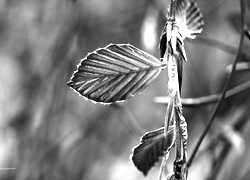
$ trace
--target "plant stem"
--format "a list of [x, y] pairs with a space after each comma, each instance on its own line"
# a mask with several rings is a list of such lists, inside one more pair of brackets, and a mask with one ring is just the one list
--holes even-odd
[[170, 5], [170, 10], [169, 15], [172, 20], [175, 21], [175, 14], [176, 4], [176, 0], [171, 0]]

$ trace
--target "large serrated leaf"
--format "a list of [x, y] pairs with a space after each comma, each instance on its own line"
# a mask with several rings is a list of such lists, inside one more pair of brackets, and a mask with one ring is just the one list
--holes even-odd
[[129, 44], [111, 44], [106, 47], [98, 49], [95, 51], [89, 54], [82, 60], [78, 66], [77, 71], [76, 70], [71, 78], [71, 80], [66, 84], [86, 98], [92, 100], [96, 102], [106, 103], [110, 103], [118, 101], [122, 101], [141, 92], [144, 89], [154, 80], [155, 80], [165, 65], [163, 63], [153, 56]]
[[174, 141], [173, 129], [173, 125], [169, 130], [165, 139], [164, 134], [164, 128], [157, 129], [157, 130], [146, 133], [141, 139], [140, 144], [133, 149], [132, 160], [134, 164], [138, 169], [140, 171], [146, 176], [151, 167], [155, 166], [154, 165], [164, 153], [169, 151], [173, 145]]

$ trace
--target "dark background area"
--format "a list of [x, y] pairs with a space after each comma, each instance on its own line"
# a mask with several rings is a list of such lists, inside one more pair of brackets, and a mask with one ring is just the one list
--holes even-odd
[[[80, 60], [85, 57], [87, 53], [111, 43], [129, 43], [141, 49], [159, 57], [158, 44], [159, 37], [166, 20], [165, 16], [168, 4], [167, 0], [61, 0], [0, 0], [0, 168], [15, 168], [7, 170], [0, 169], [0, 178], [8, 180], [47, 179], [62, 180], [67, 179], [106, 180], [141, 180], [145, 179], [129, 160], [133, 147], [138, 144], [140, 136], [163, 125], [165, 110], [165, 106], [153, 102], [154, 97], [166, 95], [166, 76], [164, 72], [141, 94], [117, 105], [106, 106], [95, 104], [80, 97], [66, 85]], [[205, 26], [201, 35], [195, 40], [187, 41], [185, 46], [188, 57], [188, 62], [184, 64], [183, 97], [196, 97], [219, 93], [224, 84], [227, 74], [226, 67], [231, 64], [234, 60], [240, 37], [240, 8], [239, 1], [231, 0], [199, 0], [198, 4], [204, 15]], [[233, 146], [220, 173], [220, 179], [235, 179], [249, 173], [249, 165], [250, 154], [249, 145], [250, 141], [249, 124], [245, 123], [243, 129], [232, 134], [226, 128], [243, 117], [249, 120], [249, 113], [250, 103], [248, 90], [230, 99], [226, 100], [211, 131], [202, 146], [206, 149], [206, 145], [225, 129]], [[185, 116], [188, 124], [189, 140], [188, 149], [190, 153], [207, 122], [213, 105], [190, 108], [184, 108]], [[212, 160], [216, 155], [216, 150], [207, 152], [195, 161], [189, 173], [189, 179], [201, 179], [211, 172]], [[236, 73], [231, 84], [231, 88], [250, 79], [249, 71]], [[242, 61], [250, 62], [249, 40], [246, 40], [242, 50]], [[157, 179], [159, 164], [155, 165], [146, 179]], [[208, 44], [206, 38], [226, 43], [221, 48], [214, 44]]]

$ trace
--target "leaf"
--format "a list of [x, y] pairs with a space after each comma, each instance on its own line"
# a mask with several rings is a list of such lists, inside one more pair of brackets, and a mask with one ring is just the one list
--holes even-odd
[[174, 55], [172, 51], [171, 53], [171, 48], [168, 47], [171, 46], [171, 43], [167, 43], [166, 33], [165, 33], [161, 36], [159, 48], [160, 48], [160, 55], [162, 59], [168, 48], [168, 53], [167, 58], [171, 60], [173, 58], [177, 59], [176, 60], [178, 75], [179, 89], [181, 93], [182, 80], [183, 62], [184, 61], [182, 60], [187, 61], [186, 52], [185, 54], [184, 44], [182, 40], [178, 38], [180, 37], [178, 35], [177, 38], [177, 45], [176, 50], [177, 50], [175, 54]]
[[197, 5], [197, 3], [193, 0], [188, 1], [186, 0], [177, 0], [176, 15], [176, 22], [178, 27], [179, 27], [181, 35], [183, 36], [183, 39], [188, 38], [193, 39], [195, 38], [197, 34], [201, 33], [202, 30], [204, 25], [203, 16], [200, 10]]
[[139, 93], [143, 90], [154, 80], [155, 80], [165, 65], [163, 63], [153, 56], [129, 44], [111, 44], [103, 48], [97, 49], [97, 50], [89, 54], [82, 60], [78, 66], [77, 71], [75, 71], [71, 79], [67, 84], [81, 95], [86, 98], [92, 100], [96, 102], [106, 103], [110, 103], [118, 101], [123, 101]]
[[173, 145], [174, 142], [173, 127], [174, 126], [170, 127], [165, 139], [164, 134], [164, 128], [161, 128], [147, 133], [143, 136], [142, 137], [140, 141], [140, 144], [133, 149], [132, 160], [134, 164], [138, 169], [140, 171], [146, 176], [151, 167], [155, 166], [154, 165], [164, 153], [168, 153]]
[[[162, 59], [164, 55], [167, 48], [169, 53], [173, 54], [173, 48], [170, 40], [167, 44], [167, 36], [170, 35], [171, 37], [171, 34], [167, 34], [167, 29], [165, 25], [161, 34], [159, 47], [160, 51], [160, 55]], [[179, 57], [179, 59], [183, 59], [183, 60], [187, 61], [186, 51], [185, 53], [183, 38], [179, 31], [180, 30], [176, 30], [178, 31], [176, 35], [177, 40], [176, 43], [176, 50], [178, 54], [177, 57]], [[172, 39], [172, 37], [168, 38], [171, 39]]]

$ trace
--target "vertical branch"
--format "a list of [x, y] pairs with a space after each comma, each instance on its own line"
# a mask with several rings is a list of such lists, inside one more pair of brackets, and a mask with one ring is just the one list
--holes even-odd
[[230, 73], [226, 82], [223, 89], [219, 99], [216, 105], [213, 110], [212, 114], [210, 117], [209, 122], [206, 128], [200, 137], [196, 145], [188, 162], [187, 166], [188, 168], [190, 167], [197, 152], [202, 142], [210, 128], [215, 119], [216, 116], [221, 106], [223, 101], [225, 98], [228, 87], [231, 79], [235, 71], [237, 62], [240, 60], [241, 50], [243, 45], [245, 33], [246, 25], [245, 19], [246, 9], [245, 11], [246, 5], [245, 0], [240, 0], [241, 9], [241, 13], [242, 29], [240, 41], [236, 56], [232, 68], [231, 73]]
[[176, 113], [174, 113], [179, 115], [176, 118], [175, 116], [176, 126], [176, 139], [175, 143], [176, 157], [174, 163], [174, 169], [175, 179], [179, 179], [186, 180], [187, 174], [187, 170], [186, 153], [186, 138], [187, 138], [186, 124], [185, 120], [180, 109], [175, 109]]
[[170, 5], [169, 18], [174, 21], [175, 21], [175, 12], [176, 4], [176, 0], [171, 0]]
[[182, 135], [180, 125], [180, 121], [178, 117], [176, 117], [176, 114], [180, 113], [176, 111], [175, 113], [175, 117], [174, 120], [175, 118], [176, 136], [175, 146], [176, 150], [176, 160], [178, 161], [183, 159], [183, 150]]

